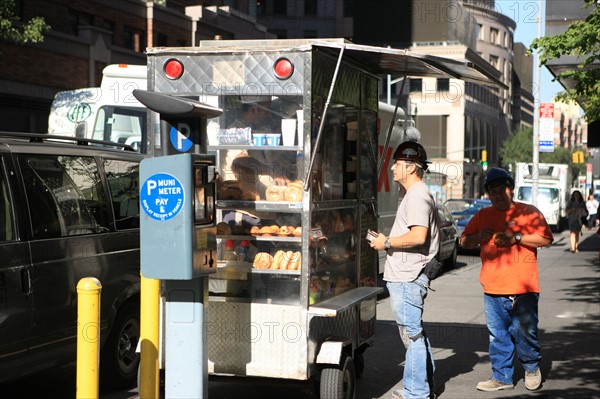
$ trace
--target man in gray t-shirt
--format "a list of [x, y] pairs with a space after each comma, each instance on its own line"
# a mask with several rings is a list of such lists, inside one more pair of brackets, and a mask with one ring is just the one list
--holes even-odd
[[391, 168], [395, 182], [401, 184], [406, 193], [399, 206], [389, 237], [381, 233], [370, 243], [371, 247], [378, 250], [386, 250], [387, 256], [384, 272], [384, 280], [390, 293], [391, 305], [403, 344], [406, 348], [406, 359], [404, 369], [403, 390], [393, 390], [393, 396], [401, 398], [428, 398], [433, 395], [434, 383], [433, 379], [434, 365], [431, 347], [423, 329], [422, 320], [424, 302], [430, 280], [422, 272], [425, 266], [437, 253], [439, 246], [439, 229], [437, 223], [435, 202], [427, 186], [422, 180], [428, 166], [426, 151], [421, 145], [415, 142], [405, 142], [400, 144], [393, 155], [394, 163]]

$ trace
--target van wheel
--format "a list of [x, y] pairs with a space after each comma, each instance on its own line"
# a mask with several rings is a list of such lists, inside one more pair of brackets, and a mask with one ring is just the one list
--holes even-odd
[[450, 257], [446, 259], [445, 264], [445, 265], [448, 270], [453, 269], [456, 265], [457, 261], [458, 249], [458, 242], [455, 242], [453, 248], [452, 252]]
[[136, 383], [139, 363], [139, 355], [136, 351], [136, 347], [140, 336], [139, 306], [134, 302], [130, 302], [122, 307], [117, 314], [115, 320], [114, 324], [102, 349], [100, 366], [101, 374], [101, 379], [103, 387], [120, 388], [132, 386]]
[[356, 377], [353, 361], [351, 357], [347, 356], [343, 363], [343, 367], [327, 368], [322, 369], [320, 380], [320, 399], [355, 399]]

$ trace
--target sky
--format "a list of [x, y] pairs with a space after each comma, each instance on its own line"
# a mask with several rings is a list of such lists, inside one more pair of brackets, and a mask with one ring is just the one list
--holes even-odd
[[[514, 37], [514, 42], [522, 42], [527, 48], [537, 36], [537, 19], [541, 14], [542, 18], [542, 37], [544, 34], [545, 10], [539, 13], [538, 1], [534, 0], [496, 0], [495, 5], [497, 11], [509, 17], [515, 21], [517, 25]], [[552, 82], [552, 76], [545, 66], [541, 68], [540, 84], [541, 88], [539, 98], [540, 102], [552, 102], [553, 97], [559, 92], [564, 90], [562, 86], [557, 82]]]

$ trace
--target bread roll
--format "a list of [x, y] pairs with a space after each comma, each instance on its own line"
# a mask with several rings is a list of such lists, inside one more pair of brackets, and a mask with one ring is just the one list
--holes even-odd
[[292, 231], [291, 231], [289, 226], [281, 226], [277, 234], [280, 236], [288, 236], [292, 234]]
[[273, 257], [268, 253], [264, 252], [260, 252], [256, 254], [253, 264], [253, 267], [259, 269], [270, 269], [273, 262]]
[[221, 222], [216, 225], [218, 235], [230, 235], [232, 234], [232, 230], [228, 223], [222, 222]]
[[250, 230], [250, 234], [254, 236], [258, 236], [260, 233], [260, 227], [256, 226], [252, 226], [252, 228]]
[[291, 270], [290, 267], [291, 267], [294, 253], [293, 251], [289, 250], [290, 251], [286, 251], [284, 258], [285, 269], [284, 267], [281, 267], [282, 270]]
[[259, 234], [262, 235], [273, 235], [277, 233], [279, 229], [274, 227], [275, 226], [265, 226], [261, 228], [260, 227]]
[[261, 198], [259, 194], [257, 192], [253, 191], [246, 191], [248, 192], [244, 192], [242, 196], [242, 200], [251, 201], [257, 201], [261, 200]]
[[288, 268], [288, 270], [299, 270], [301, 265], [301, 255], [300, 251], [297, 251], [293, 253], [292, 261]]
[[283, 250], [278, 250], [275, 255], [274, 258], [273, 263], [271, 267], [271, 269], [275, 270], [277, 269], [281, 269], [281, 263], [284, 257], [285, 253]]
[[296, 237], [301, 237], [302, 233], [302, 228], [303, 227], [299, 226], [295, 228], [293, 234]]

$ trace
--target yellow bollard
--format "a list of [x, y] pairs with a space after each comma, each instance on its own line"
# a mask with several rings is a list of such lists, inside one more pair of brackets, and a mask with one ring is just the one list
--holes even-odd
[[159, 334], [160, 328], [159, 324], [160, 310], [160, 280], [147, 278], [141, 276], [141, 289], [140, 338], [141, 342], [140, 371], [139, 391], [140, 397], [144, 399], [159, 398], [159, 366], [158, 362]]
[[100, 334], [100, 295], [102, 287], [100, 281], [95, 278], [89, 277], [80, 280], [77, 285], [78, 303], [77, 344], [76, 399], [94, 399], [99, 397], [99, 356]]

